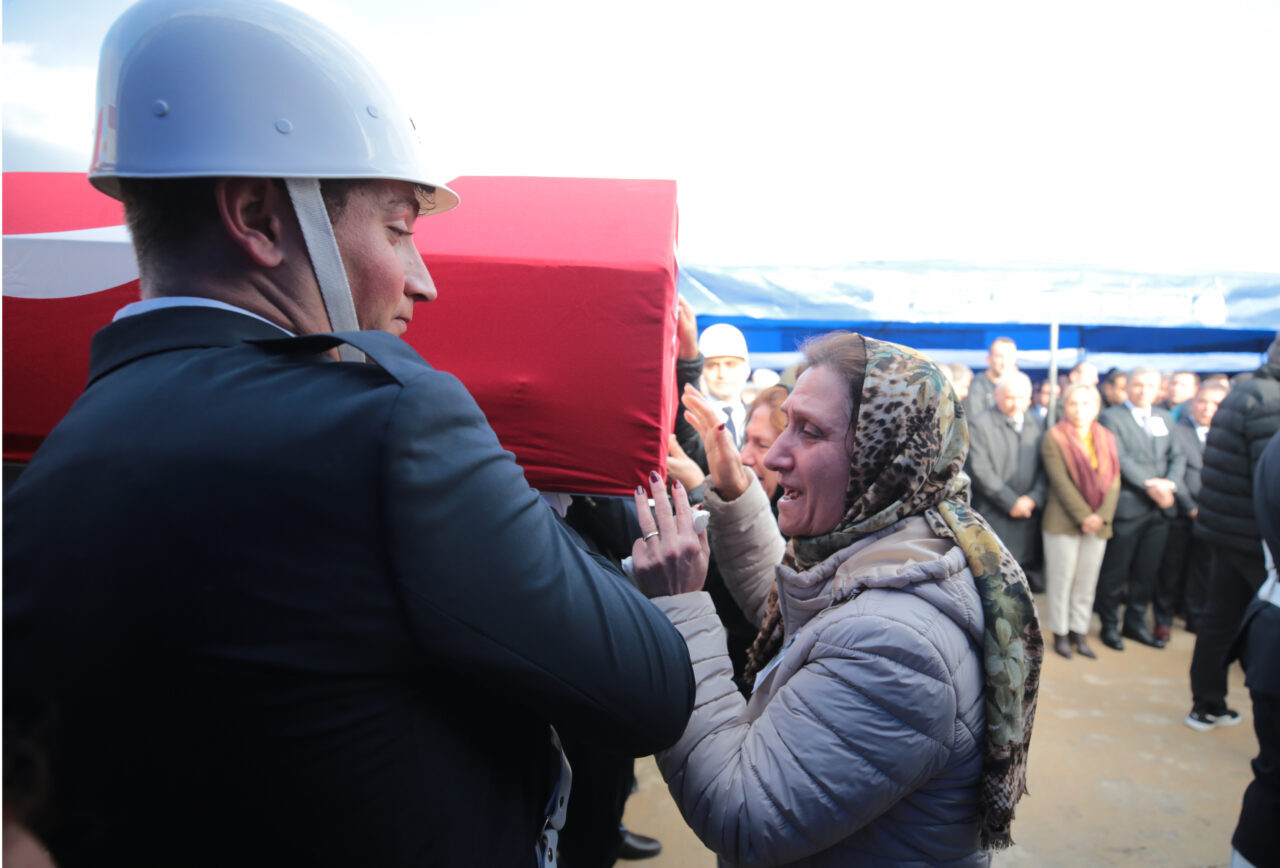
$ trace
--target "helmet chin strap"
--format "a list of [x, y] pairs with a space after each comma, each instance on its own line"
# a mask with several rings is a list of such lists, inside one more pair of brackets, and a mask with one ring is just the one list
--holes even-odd
[[[331, 330], [335, 332], [358, 331], [359, 327], [352, 296], [340, 253], [320, 190], [320, 180], [313, 178], [286, 178], [285, 181], [300, 225], [329, 319]], [[366, 361], [363, 352], [343, 343], [339, 347], [339, 356], [342, 361]]]

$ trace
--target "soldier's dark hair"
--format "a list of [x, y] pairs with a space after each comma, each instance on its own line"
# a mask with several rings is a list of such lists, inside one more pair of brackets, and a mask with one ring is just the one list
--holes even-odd
[[[202, 235], [215, 230], [219, 220], [215, 199], [215, 187], [219, 179], [212, 177], [190, 178], [120, 178], [126, 221], [132, 238], [140, 269], [143, 273], [164, 258], [180, 252]], [[331, 221], [335, 221], [347, 202], [355, 180], [327, 180], [321, 180], [321, 192]], [[286, 188], [282, 179], [272, 179], [282, 191]]]

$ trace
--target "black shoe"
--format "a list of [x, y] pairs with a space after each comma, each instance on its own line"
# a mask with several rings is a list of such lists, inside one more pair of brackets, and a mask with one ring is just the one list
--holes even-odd
[[1117, 651], [1124, 651], [1124, 643], [1116, 627], [1112, 626], [1104, 626], [1101, 631], [1100, 638], [1101, 642], [1107, 647]]
[[1122, 635], [1126, 638], [1132, 639], [1144, 645], [1158, 649], [1164, 649], [1166, 642], [1156, 637], [1145, 625], [1141, 626], [1132, 626], [1126, 625], [1123, 629]]
[[641, 860], [655, 857], [661, 853], [662, 848], [661, 842], [653, 838], [638, 834], [622, 828], [622, 843], [618, 858], [626, 860]]
[[1191, 713], [1185, 718], [1184, 722], [1188, 727], [1201, 732], [1205, 732], [1220, 726], [1232, 726], [1240, 723], [1240, 715], [1235, 711], [1225, 707], [1219, 710], [1211, 711], [1193, 707]]
[[1073, 650], [1066, 634], [1054, 634], [1053, 647], [1056, 653], [1067, 659], [1071, 659], [1073, 655]]
[[1072, 632], [1068, 634], [1068, 638], [1078, 654], [1086, 658], [1093, 659], [1097, 659], [1097, 655], [1089, 645], [1085, 635]]

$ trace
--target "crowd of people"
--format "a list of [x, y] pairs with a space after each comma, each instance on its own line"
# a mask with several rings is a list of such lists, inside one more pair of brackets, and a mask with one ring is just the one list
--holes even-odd
[[[1142, 367], [1100, 375], [1092, 364], [1082, 361], [1058, 382], [1033, 382], [1017, 365], [1017, 347], [1006, 337], [989, 346], [988, 369], [977, 375], [959, 363], [942, 367], [968, 421], [969, 446], [966, 463], [972, 504], [1044, 597], [1042, 612], [1055, 652], [1066, 659], [1099, 657], [1088, 639], [1093, 615], [1099, 614], [1101, 644], [1123, 652], [1126, 639], [1157, 650], [1166, 646], [1178, 617], [1196, 640], [1190, 673], [1192, 706], [1184, 724], [1199, 732], [1240, 722], [1240, 714], [1226, 704], [1228, 662], [1253, 648], [1249, 680], [1262, 750], [1235, 843], [1261, 865], [1259, 839], [1276, 810], [1277, 691], [1274, 666], [1265, 656], [1276, 640], [1261, 625], [1275, 620], [1267, 601], [1280, 606], [1280, 591], [1258, 593], [1268, 575], [1259, 502], [1279, 494], [1254, 490], [1253, 478], [1268, 441], [1280, 442], [1280, 338], [1277, 334], [1260, 369], [1231, 377]], [[741, 533], [752, 521], [736, 512], [750, 481], [743, 467], [755, 469], [765, 491], [776, 500], [790, 484], [785, 461], [757, 459], [760, 449], [783, 437], [795, 421], [775, 412], [787, 393], [781, 384], [769, 398], [746, 407], [745, 418], [757, 421], [758, 442], [743, 444], [743, 460], [712, 469], [709, 483], [692, 461], [673, 461], [668, 470], [704, 499], [712, 514], [712, 563], [742, 558], [723, 537]], [[701, 436], [687, 446], [701, 455], [702, 444], [720, 442], [719, 453], [730, 452], [725, 409], [733, 399], [722, 382], [705, 399], [687, 384], [685, 402]], [[761, 618], [758, 586], [754, 597], [741, 590], [716, 606], [726, 626], [739, 605]], [[745, 673], [749, 682], [759, 660], [759, 635], [747, 654]], [[685, 813], [715, 824], [715, 806], [698, 805]], [[744, 378], [748, 359], [743, 341], [735, 352]], [[721, 829], [699, 827], [702, 839], [719, 841]], [[1252, 600], [1255, 627], [1241, 633]], [[731, 659], [743, 640], [729, 631]], [[764, 545], [748, 533], [754, 558]], [[749, 689], [748, 713], [759, 702]], [[854, 452], [869, 434], [861, 427]]]
[[965, 366], [951, 365], [952, 383], [966, 398], [972, 441], [968, 466], [974, 482], [974, 501], [1034, 578], [1043, 570], [1044, 616], [1053, 637], [1053, 650], [1065, 657], [1098, 657], [1086, 638], [1094, 611], [1100, 617], [1102, 645], [1124, 651], [1126, 638], [1158, 650], [1168, 642], [1177, 616], [1197, 638], [1190, 673], [1192, 708], [1184, 722], [1198, 732], [1239, 722], [1239, 714], [1226, 703], [1228, 650], [1245, 608], [1266, 577], [1253, 502], [1253, 472], [1263, 448], [1280, 425], [1280, 340], [1278, 336], [1261, 368], [1246, 374], [1200, 376], [1192, 371], [1112, 370], [1102, 376], [1086, 361], [1072, 368], [1055, 403], [1051, 382], [1038, 383], [1032, 402], [1029, 379], [1010, 362], [1017, 348], [1005, 337], [992, 343], [987, 372], [976, 377]]
[[[1220, 658], [1226, 622], [1238, 623], [1238, 613], [1260, 585], [1262, 575], [1246, 477], [1260, 449], [1279, 423], [1274, 408], [1280, 340], [1270, 348], [1267, 365], [1232, 378], [1186, 371], [1162, 372], [1147, 367], [1101, 372], [1084, 360], [1055, 382], [1044, 379], [1036, 383], [1018, 368], [1016, 343], [1000, 337], [988, 347], [987, 368], [978, 374], [961, 363], [940, 366], [965, 409], [970, 442], [965, 468], [972, 482], [972, 502], [1023, 568], [1034, 591], [1045, 593], [1045, 614], [1056, 652], [1069, 660], [1074, 654], [1097, 659], [1087, 636], [1094, 611], [1101, 619], [1100, 642], [1120, 652], [1128, 639], [1156, 649], [1164, 648], [1179, 617], [1189, 633], [1205, 633], [1203, 660]], [[1193, 668], [1195, 708], [1187, 723], [1200, 728], [1204, 712], [1216, 716], [1216, 726], [1238, 719], [1224, 704], [1223, 681], [1200, 665]], [[1221, 590], [1231, 600], [1226, 620], [1211, 604], [1210, 584], [1215, 568], [1244, 576], [1233, 591]], [[707, 382], [717, 409], [731, 406], [725, 385]], [[739, 335], [738, 363], [747, 366], [746, 344]], [[731, 326], [712, 326], [721, 340]], [[1225, 401], [1225, 413], [1214, 428], [1214, 418]]]
[[[1238, 722], [1239, 713], [1227, 706], [1227, 651], [1245, 608], [1264, 581], [1265, 571], [1254, 507], [1252, 476], [1262, 449], [1280, 425], [1280, 335], [1259, 369], [1232, 377], [1139, 368], [1102, 374], [1087, 361], [1074, 366], [1061, 384], [1042, 382], [1033, 390], [1029, 378], [1016, 369], [1016, 346], [1006, 337], [991, 343], [986, 371], [976, 377], [964, 366], [949, 366], [955, 388], [965, 397], [972, 440], [968, 467], [974, 484], [974, 501], [1045, 594], [1045, 617], [1058, 655], [1097, 658], [1087, 638], [1093, 611], [1100, 616], [1102, 645], [1124, 651], [1126, 638], [1157, 650], [1166, 646], [1178, 617], [1197, 638], [1190, 676], [1193, 708], [1184, 722], [1198, 732]], [[1061, 398], [1054, 399], [1054, 385], [1061, 385]]]

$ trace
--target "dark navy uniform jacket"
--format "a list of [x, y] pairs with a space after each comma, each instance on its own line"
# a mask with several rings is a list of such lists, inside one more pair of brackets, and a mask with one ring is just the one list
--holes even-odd
[[553, 783], [547, 724], [563, 736], [644, 756], [677, 740], [692, 708], [694, 685], [685, 643], [666, 618], [624, 580], [575, 544], [528, 484], [456, 377], [434, 370], [401, 341], [380, 331], [343, 335], [374, 362], [336, 363], [320, 354], [340, 341], [335, 336], [288, 337], [247, 315], [205, 308], [169, 308], [123, 318], [94, 336], [89, 386], [41, 448], [4, 502], [4, 681], [6, 726], [31, 734], [49, 763], [45, 819], [37, 823], [60, 865], [528, 865]]

